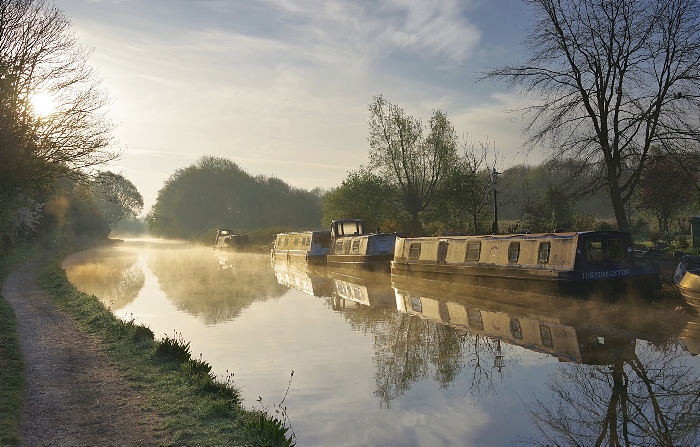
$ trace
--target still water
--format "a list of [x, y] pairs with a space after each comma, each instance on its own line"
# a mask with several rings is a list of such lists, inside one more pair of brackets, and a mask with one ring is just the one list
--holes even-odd
[[700, 319], [677, 311], [657, 309], [648, 304], [575, 300], [452, 287], [446, 284], [409, 282], [393, 283], [389, 274], [363, 274], [293, 268], [285, 264], [271, 266], [268, 254], [222, 254], [211, 249], [176, 243], [128, 241], [120, 245], [77, 253], [63, 263], [69, 278], [79, 289], [99, 297], [119, 317], [149, 326], [157, 336], [179, 336], [190, 342], [193, 355], [207, 361], [220, 378], [232, 373], [248, 407], [274, 411], [281, 402], [286, 409], [299, 446], [372, 446], [657, 445], [691, 446], [700, 444]]

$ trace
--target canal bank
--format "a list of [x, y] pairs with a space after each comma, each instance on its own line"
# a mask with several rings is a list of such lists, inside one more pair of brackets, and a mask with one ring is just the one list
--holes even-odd
[[[3, 340], [14, 339], [21, 348], [21, 360], [14, 359], [10, 374], [16, 386], [7, 392], [16, 395], [24, 382], [24, 402], [16, 398], [14, 407], [3, 409], [4, 428], [1, 445], [290, 445], [284, 428], [267, 415], [244, 408], [230, 377], [220, 379], [213, 377], [206, 361], [191, 359], [189, 344], [177, 337], [155, 340], [150, 330], [134, 323], [120, 321], [94, 297], [75, 290], [56, 261], [44, 253], [34, 255], [11, 267], [2, 287], [4, 317], [0, 336]], [[13, 351], [2, 349], [0, 356], [12, 356]], [[17, 325], [11, 324], [12, 314]]]

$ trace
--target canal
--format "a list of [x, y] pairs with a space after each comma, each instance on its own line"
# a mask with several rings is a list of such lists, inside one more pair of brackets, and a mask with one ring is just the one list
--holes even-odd
[[119, 317], [149, 326], [157, 336], [179, 337], [189, 342], [193, 356], [211, 364], [214, 373], [223, 378], [231, 374], [248, 407], [286, 414], [300, 446], [469, 446], [618, 444], [691, 446], [700, 444], [700, 317], [669, 309], [660, 309], [649, 303], [620, 299], [586, 300], [509, 293], [426, 282], [393, 282], [389, 274], [360, 274], [324, 269], [308, 270], [283, 264], [271, 265], [269, 254], [228, 254], [186, 244], [154, 241], [126, 241], [122, 244], [76, 253], [63, 262], [69, 279], [80, 289], [96, 296]]

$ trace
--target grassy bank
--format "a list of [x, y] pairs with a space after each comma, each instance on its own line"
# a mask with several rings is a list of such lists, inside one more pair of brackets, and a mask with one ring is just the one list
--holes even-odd
[[[21, 353], [15, 317], [12, 307], [0, 294], [0, 440], [0, 446], [7, 446], [20, 445], [20, 419], [23, 401], [24, 379], [24, 366]], [[0, 285], [3, 283], [12, 267], [26, 258], [31, 254], [30, 250], [24, 249], [4, 257], [0, 258]]]
[[[219, 378], [212, 375], [210, 365], [202, 359], [192, 359], [188, 344], [176, 334], [155, 341], [153, 332], [147, 327], [118, 319], [94, 297], [76, 290], [68, 280], [58, 261], [54, 260], [43, 267], [39, 276], [40, 286], [86, 331], [93, 334], [101, 341], [106, 353], [123, 373], [149, 400], [150, 407], [163, 417], [169, 440], [173, 445], [210, 446], [287, 446], [293, 443], [286, 428], [269, 414], [244, 408], [241, 404], [241, 396], [229, 377]], [[21, 409], [21, 392], [23, 384], [22, 364], [13, 316], [9, 305], [3, 298], [0, 302], [0, 366], [0, 373], [7, 376], [0, 376], [0, 415], [0, 445], [17, 445], [19, 438], [19, 416]], [[6, 400], [5, 395], [15, 398]]]

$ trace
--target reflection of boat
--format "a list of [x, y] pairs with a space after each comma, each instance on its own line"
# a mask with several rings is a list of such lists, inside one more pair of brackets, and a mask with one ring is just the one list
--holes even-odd
[[342, 299], [368, 306], [383, 308], [395, 308], [395, 298], [391, 283], [390, 277], [387, 273], [379, 272], [352, 271], [352, 273], [327, 270], [324, 274], [332, 281], [333, 299]]
[[686, 256], [682, 257], [673, 277], [674, 282], [681, 294], [684, 300], [698, 312], [700, 312], [700, 256]]
[[590, 364], [608, 364], [614, 359], [634, 354], [635, 339], [643, 339], [659, 344], [679, 333], [684, 320], [682, 315], [653, 309], [640, 309], [639, 315], [621, 305], [604, 302], [583, 301], [564, 297], [557, 298], [529, 293], [510, 292], [496, 289], [474, 288], [467, 290], [462, 286], [426, 280], [392, 276], [398, 310], [472, 333], [484, 335], [532, 350], [546, 353], [565, 361], [572, 361]]
[[278, 283], [293, 289], [298, 290], [313, 296], [326, 297], [330, 297], [332, 292], [332, 284], [329, 278], [315, 271], [311, 271], [303, 265], [288, 263], [284, 261], [273, 262], [273, 266]]
[[220, 230], [217, 231], [214, 248], [220, 250], [233, 250], [245, 247], [249, 245], [249, 236], [242, 233], [237, 233], [232, 230]]
[[311, 265], [325, 265], [331, 239], [331, 235], [329, 231], [307, 231], [303, 232], [290, 232], [277, 234], [272, 251], [273, 260], [278, 261], [284, 261], [298, 263], [307, 263]]
[[625, 289], [630, 285], [642, 291], [659, 287], [659, 266], [655, 263], [636, 265], [633, 254], [631, 237], [629, 233], [611, 231], [607, 232], [578, 232], [536, 234], [397, 238], [394, 260], [391, 264], [391, 274], [509, 290], [528, 291], [543, 294], [558, 294], [562, 292], [577, 292], [595, 289]]
[[689, 321], [683, 329], [679, 337], [685, 349], [689, 352], [694, 356], [700, 354], [700, 319], [696, 319]]
[[348, 220], [336, 220], [332, 222], [331, 237], [331, 245], [327, 260], [327, 265], [347, 268], [382, 271], [389, 271], [390, 263], [394, 255], [395, 235], [383, 233], [365, 233], [363, 221], [358, 219], [350, 219]]

